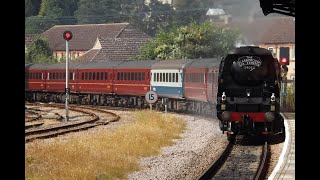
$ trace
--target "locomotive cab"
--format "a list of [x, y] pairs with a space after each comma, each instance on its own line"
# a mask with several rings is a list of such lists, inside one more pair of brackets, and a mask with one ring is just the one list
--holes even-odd
[[283, 126], [283, 119], [280, 114], [280, 68], [279, 64], [274, 58], [269, 50], [253, 46], [246, 46], [244, 47], [236, 48], [229, 52], [221, 61], [219, 69], [217, 100], [217, 116], [220, 121], [220, 129], [229, 136], [239, 134], [249, 134], [253, 135], [264, 134], [272, 134], [281, 133]]

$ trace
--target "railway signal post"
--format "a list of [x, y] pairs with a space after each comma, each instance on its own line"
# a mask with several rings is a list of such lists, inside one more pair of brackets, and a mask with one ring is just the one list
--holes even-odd
[[150, 104], [150, 110], [152, 110], [152, 104], [156, 102], [158, 100], [158, 96], [157, 96], [156, 92], [152, 91], [148, 91], [145, 96], [146, 101]]
[[65, 100], [65, 109], [66, 115], [65, 120], [68, 121], [69, 121], [69, 109], [68, 105], [69, 101], [69, 96], [70, 92], [69, 85], [69, 76], [68, 78], [69, 72], [69, 52], [68, 41], [72, 39], [73, 36], [71, 31], [66, 31], [63, 33], [63, 37], [66, 41], [66, 74], [65, 79], [66, 77], [66, 86], [65, 91], [66, 95]]

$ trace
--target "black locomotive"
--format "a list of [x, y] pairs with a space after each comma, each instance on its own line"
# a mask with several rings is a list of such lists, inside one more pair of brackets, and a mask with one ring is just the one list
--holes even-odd
[[220, 121], [220, 129], [227, 134], [229, 139], [238, 134], [247, 134], [251, 135], [268, 134], [278, 134], [283, 132], [284, 125], [282, 116], [280, 114], [280, 104], [281, 72], [279, 62], [274, 58], [269, 50], [254, 46], [246, 46], [231, 50], [221, 61], [219, 69], [217, 101], [216, 110], [217, 108], [217, 116]]

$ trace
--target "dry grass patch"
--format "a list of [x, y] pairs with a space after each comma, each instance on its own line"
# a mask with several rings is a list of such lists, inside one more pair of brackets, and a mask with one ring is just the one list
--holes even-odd
[[133, 118], [137, 119], [131, 123], [123, 125], [113, 132], [99, 131], [89, 136], [81, 136], [73, 135], [66, 140], [55, 140], [50, 143], [43, 143], [43, 141], [36, 141], [29, 144], [26, 148], [26, 175], [27, 179], [125, 179], [129, 173], [139, 170], [139, 166], [138, 162], [140, 157], [159, 155], [161, 147], [168, 146], [173, 144], [173, 139], [179, 138], [179, 136], [184, 130], [186, 125], [184, 121], [172, 115], [165, 114], [161, 114], [155, 111], [146, 110], [133, 113]]

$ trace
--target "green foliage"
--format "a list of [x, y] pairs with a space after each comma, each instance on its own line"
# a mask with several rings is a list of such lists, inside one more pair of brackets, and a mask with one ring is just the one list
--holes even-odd
[[174, 10], [172, 6], [168, 4], [163, 4], [157, 0], [150, 0], [149, 7], [150, 8], [147, 16], [144, 21], [145, 21], [145, 32], [151, 36], [155, 36], [156, 32], [160, 29], [164, 28], [166, 29], [172, 27], [174, 20]]
[[46, 17], [34, 16], [30, 16], [32, 17], [27, 17], [25, 23], [25, 33], [28, 34], [39, 34], [45, 31], [55, 25], [58, 21], [58, 20]]
[[36, 16], [38, 14], [41, 2], [41, 0], [25, 0], [25, 17], [34, 16]]
[[30, 46], [30, 47], [27, 48], [27, 52], [25, 54], [25, 63], [53, 63], [57, 62], [52, 56], [52, 52], [46, 39], [45, 39], [41, 37], [37, 37]]
[[206, 17], [206, 12], [207, 12], [209, 8], [213, 8], [212, 3], [214, 1], [210, 0], [175, 0], [174, 3], [174, 7], [176, 8], [176, 12], [175, 16], [176, 22], [180, 25], [187, 25], [193, 22], [202, 23], [205, 21]]
[[195, 58], [204, 58], [215, 57], [223, 55], [233, 48], [236, 40], [240, 35], [238, 31], [215, 26], [214, 24], [207, 22], [200, 24], [194, 22], [190, 24], [191, 25], [178, 27], [179, 26], [174, 26], [167, 31], [162, 29], [156, 36], [154, 40], [148, 43], [141, 48], [136, 58], [141, 60], [154, 59], [160, 59]]
[[121, 9], [120, 2], [117, 0], [80, 0], [78, 4], [78, 8], [75, 12], [75, 17], [76, 15], [79, 24], [83, 24], [90, 23], [90, 24], [97, 23], [103, 23], [119, 21], [120, 19], [120, 13]]
[[40, 11], [38, 15], [39, 16], [48, 18], [46, 20], [50, 21], [54, 21], [54, 24], [76, 24], [76, 18], [73, 17], [74, 13], [77, 9], [78, 8], [77, 4], [79, 0], [42, 0]]

